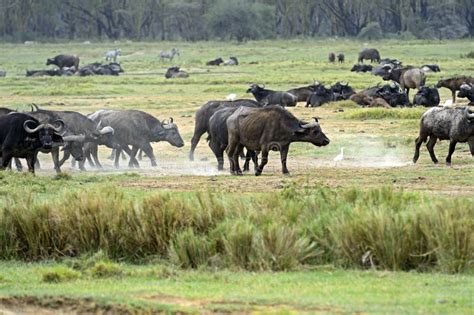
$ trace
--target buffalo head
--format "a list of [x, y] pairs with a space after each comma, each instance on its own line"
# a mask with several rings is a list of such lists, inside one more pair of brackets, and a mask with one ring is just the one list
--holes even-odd
[[31, 135], [36, 135], [41, 144], [44, 149], [51, 149], [54, 143], [61, 143], [62, 139], [60, 133], [64, 127], [64, 122], [61, 120], [57, 120], [51, 124], [47, 123], [39, 124], [35, 121], [31, 120], [26, 120], [23, 125], [25, 131]]
[[298, 129], [294, 132], [298, 139], [298, 141], [306, 141], [311, 143], [317, 146], [327, 146], [330, 142], [329, 138], [323, 133], [318, 120], [315, 116], [312, 121], [308, 123], [300, 121]]
[[178, 147], [182, 147], [184, 146], [184, 142], [179, 132], [177, 125], [173, 122], [173, 118], [169, 117], [171, 118], [167, 121], [163, 120], [161, 123], [161, 127], [162, 127], [161, 131], [159, 131], [159, 136], [163, 138], [162, 140], [168, 141], [171, 145]]

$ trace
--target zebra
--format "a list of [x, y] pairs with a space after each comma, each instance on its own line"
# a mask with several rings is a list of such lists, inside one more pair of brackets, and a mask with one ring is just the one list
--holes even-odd
[[116, 62], [117, 57], [121, 55], [121, 49], [117, 49], [113, 50], [106, 52], [105, 57], [106, 61], [111, 61]]
[[164, 59], [169, 59], [171, 63], [175, 55], [180, 56], [179, 49], [173, 48], [172, 47], [171, 51], [161, 51], [159, 55], [161, 61], [164, 61]]

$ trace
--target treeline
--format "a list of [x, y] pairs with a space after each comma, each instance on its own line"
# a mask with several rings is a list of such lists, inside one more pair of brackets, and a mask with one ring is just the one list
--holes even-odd
[[342, 36], [376, 39], [389, 37], [396, 38], [405, 38], [448, 39], [474, 36], [474, 0], [80, 0], [0, 0], [0, 36], [3, 41], [50, 40], [62, 39], [77, 40], [85, 39], [182, 40], [190, 41], [220, 39], [241, 41], [251, 39]]

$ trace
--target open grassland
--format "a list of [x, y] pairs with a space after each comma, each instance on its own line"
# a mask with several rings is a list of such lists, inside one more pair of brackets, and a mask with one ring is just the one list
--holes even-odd
[[[105, 169], [81, 172], [64, 165], [65, 175], [54, 176], [49, 156], [41, 155], [42, 168], [36, 175], [0, 172], [0, 282], [0, 312], [29, 304], [35, 313], [37, 307], [77, 307], [85, 311], [106, 305], [115, 312], [141, 308], [168, 311], [298, 312], [467, 313], [472, 310], [474, 245], [474, 161], [466, 144], [459, 144], [453, 158], [453, 166], [433, 165], [424, 146], [418, 164], [411, 164], [422, 108], [392, 109], [362, 109], [350, 102], [337, 102], [318, 108], [304, 108], [302, 104], [290, 109], [299, 118], [320, 117], [322, 128], [332, 142], [324, 149], [297, 143], [290, 147], [288, 166], [292, 176], [281, 176], [279, 156], [273, 152], [261, 178], [248, 174], [238, 178], [216, 171], [216, 162], [203, 136], [196, 150], [196, 161], [188, 162], [187, 155], [194, 126], [194, 111], [210, 99], [223, 99], [231, 93], [250, 98], [245, 92], [249, 82], [265, 83], [268, 88], [284, 90], [318, 80], [329, 84], [347, 80], [357, 91], [383, 82], [376, 76], [349, 72], [363, 43], [346, 40], [308, 41], [297, 40], [232, 43], [124, 43], [0, 45], [0, 69], [7, 71], [7, 78], [0, 78], [0, 106], [28, 110], [31, 102], [47, 109], [74, 110], [87, 114], [102, 108], [144, 110], [161, 119], [173, 116], [187, 145], [179, 150], [166, 143], [153, 144], [159, 165], [153, 169], [145, 157], [140, 169], [114, 168], [104, 148], [100, 153]], [[474, 60], [459, 57], [474, 49], [473, 41], [388, 41], [369, 43], [385, 57], [400, 58], [406, 65], [439, 64], [443, 72], [428, 75], [427, 84], [435, 84], [440, 77], [474, 74]], [[118, 77], [92, 77], [24, 78], [25, 70], [44, 69], [46, 59], [60, 53], [78, 53], [83, 64], [102, 60], [104, 51], [119, 45], [124, 53], [120, 60], [126, 72]], [[189, 79], [165, 80], [164, 73], [170, 64], [159, 62], [158, 52], [178, 46], [182, 54], [173, 62], [191, 73]], [[237, 56], [242, 64], [237, 67], [205, 67], [205, 61], [219, 57]], [[346, 53], [346, 64], [327, 64], [327, 53], [342, 51]], [[441, 162], [447, 154], [447, 143], [441, 141], [435, 149]], [[336, 166], [332, 160], [344, 146], [345, 159]], [[450, 90], [440, 89], [442, 103], [451, 97]]]

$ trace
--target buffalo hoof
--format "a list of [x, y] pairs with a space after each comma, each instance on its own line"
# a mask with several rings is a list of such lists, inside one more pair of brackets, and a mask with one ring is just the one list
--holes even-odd
[[289, 171], [285, 172], [282, 172], [282, 174], [286, 176], [290, 176], [291, 175]]
[[437, 163], [440, 161], [436, 160], [432, 162], [435, 164], [439, 164]]
[[255, 176], [260, 176], [262, 173], [262, 171], [260, 170], [256, 170], [255, 172]]
[[450, 166], [448, 167], [452, 166], [452, 163], [451, 162], [446, 162], [446, 166]]

